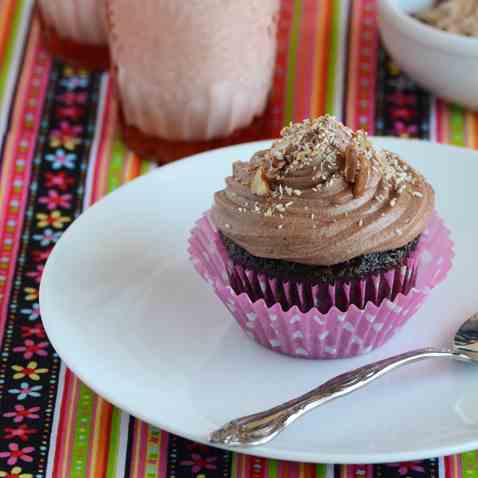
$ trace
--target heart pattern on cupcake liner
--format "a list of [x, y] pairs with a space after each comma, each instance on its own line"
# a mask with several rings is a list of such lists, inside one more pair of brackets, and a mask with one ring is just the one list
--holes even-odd
[[450, 233], [443, 221], [435, 212], [426, 231], [422, 235], [417, 252], [420, 267], [416, 285], [406, 295], [399, 293], [392, 302], [386, 298], [378, 306], [368, 301], [362, 309], [352, 305], [343, 311], [334, 306], [326, 313], [321, 313], [316, 307], [304, 313], [295, 305], [285, 312], [279, 302], [269, 307], [263, 299], [252, 301], [247, 293], [236, 294], [230, 285], [227, 271], [231, 264], [207, 211], [196, 223], [189, 239], [189, 254], [195, 268], [204, 280], [211, 285], [216, 294], [249, 337], [268, 349], [295, 357], [314, 359], [344, 358], [365, 354], [387, 342], [420, 308], [434, 287], [444, 280], [451, 267], [454, 254]]

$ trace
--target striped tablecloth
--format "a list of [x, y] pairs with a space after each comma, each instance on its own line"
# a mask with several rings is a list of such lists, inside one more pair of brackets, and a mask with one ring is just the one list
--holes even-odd
[[[234, 454], [199, 445], [156, 429], [110, 405], [80, 382], [60, 361], [46, 338], [39, 311], [38, 288], [45, 260], [58, 238], [81, 211], [125, 182], [156, 167], [127, 150], [121, 141], [116, 123], [116, 107], [108, 75], [75, 69], [56, 60], [46, 52], [30, 0], [0, 0], [0, 147], [1, 153], [0, 200], [0, 478], [137, 477], [205, 478], [256, 477], [439, 478], [478, 478], [478, 452], [398, 464], [348, 466], [292, 463]], [[376, 0], [283, 0], [280, 23], [280, 45], [273, 91], [273, 119], [277, 132], [283, 124], [328, 112], [355, 128], [366, 128], [371, 134], [416, 137], [478, 148], [478, 116], [434, 98], [403, 75], [381, 47], [377, 31]]]

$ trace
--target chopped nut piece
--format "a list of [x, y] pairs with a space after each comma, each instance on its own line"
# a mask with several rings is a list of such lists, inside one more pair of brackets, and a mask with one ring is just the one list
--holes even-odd
[[363, 195], [366, 189], [366, 188], [370, 173], [370, 161], [364, 156], [360, 156], [360, 164], [358, 173], [356, 177], [353, 192], [354, 197], [359, 197]]
[[346, 181], [350, 183], [354, 183], [355, 181], [357, 170], [359, 166], [359, 162], [358, 153], [353, 145], [349, 145], [345, 152], [345, 166], [344, 173]]
[[370, 161], [367, 155], [368, 142], [365, 136], [363, 134], [359, 135], [356, 135], [353, 143], [348, 146], [345, 152], [344, 175], [347, 182], [354, 185], [353, 188], [353, 193], [354, 197], [359, 197], [363, 195], [365, 191], [370, 173], [371, 166]]
[[251, 183], [251, 189], [252, 193], [261, 196], [265, 196], [270, 194], [271, 190], [270, 186], [265, 175], [263, 167], [261, 165], [256, 171]]

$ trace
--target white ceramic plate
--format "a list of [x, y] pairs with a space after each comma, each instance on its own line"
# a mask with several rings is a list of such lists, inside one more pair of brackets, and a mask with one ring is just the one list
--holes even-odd
[[[264, 409], [309, 390], [334, 375], [386, 356], [425, 345], [447, 346], [463, 319], [478, 309], [478, 297], [476, 285], [478, 222], [476, 212], [478, 181], [478, 154], [468, 150], [412, 141], [377, 138], [377, 142], [398, 153], [423, 171], [437, 190], [438, 209], [451, 229], [456, 248], [454, 266], [446, 281], [436, 289], [420, 312], [383, 348], [359, 358], [330, 361], [310, 361], [285, 357], [262, 348], [245, 336], [231, 316], [193, 269], [188, 259], [187, 240], [192, 223], [211, 205], [213, 192], [223, 187], [224, 177], [230, 174], [232, 160], [249, 158], [255, 150], [268, 146], [268, 142], [248, 144], [209, 152], [166, 166], [121, 188], [85, 212], [64, 234], [47, 262], [40, 295], [42, 315], [49, 336], [65, 363], [87, 384], [111, 402], [138, 417], [171, 432], [205, 443], [209, 433], [230, 419]], [[418, 459], [478, 448], [478, 367], [443, 361], [431, 361], [399, 370], [357, 392], [319, 408], [295, 424], [268, 445], [241, 451], [269, 457], [313, 462], [364, 463]]]

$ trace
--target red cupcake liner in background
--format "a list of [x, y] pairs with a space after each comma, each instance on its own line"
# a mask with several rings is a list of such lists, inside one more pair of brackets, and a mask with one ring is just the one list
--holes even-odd
[[[189, 241], [189, 254], [196, 270], [207, 281], [246, 334], [265, 347], [290, 356], [317, 359], [345, 358], [367, 353], [385, 343], [417, 312], [433, 288], [444, 280], [452, 265], [453, 247], [449, 231], [435, 211], [428, 227], [422, 235], [417, 249], [401, 269], [373, 276], [365, 280], [322, 287], [332, 303], [327, 312], [321, 312], [316, 306], [307, 311], [312, 291], [305, 291], [296, 285], [287, 284], [250, 271], [239, 271], [229, 258], [215, 227], [206, 212], [197, 222], [191, 233]], [[230, 283], [231, 273], [240, 275], [243, 286], [251, 288], [247, 293], [236, 293]], [[272, 298], [280, 295], [294, 305], [285, 310], [279, 302], [272, 304]], [[361, 300], [360, 307], [350, 302], [356, 302], [358, 293]], [[265, 298], [253, 299], [260, 291]]]

